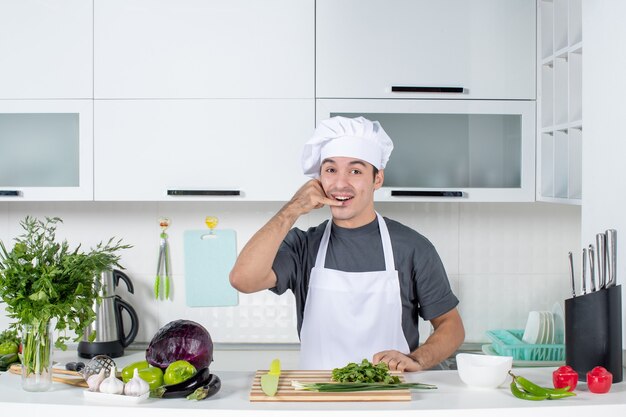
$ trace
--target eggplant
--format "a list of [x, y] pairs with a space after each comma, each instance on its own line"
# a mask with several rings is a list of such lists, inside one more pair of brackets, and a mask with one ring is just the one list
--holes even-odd
[[176, 398], [185, 397], [193, 392], [197, 389], [207, 384], [211, 378], [211, 374], [208, 367], [204, 367], [188, 379], [177, 384], [168, 385], [164, 385], [150, 392], [150, 396], [157, 398]]
[[206, 398], [209, 398], [216, 394], [220, 390], [221, 386], [221, 381], [219, 377], [215, 374], [211, 374], [210, 378], [207, 384], [197, 389], [191, 394], [186, 397], [187, 399], [192, 400], [202, 400]]

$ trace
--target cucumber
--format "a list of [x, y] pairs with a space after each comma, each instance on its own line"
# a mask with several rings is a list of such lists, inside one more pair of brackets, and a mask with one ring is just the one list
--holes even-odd
[[10, 353], [12, 354], [8, 354], [1, 356], [0, 357], [0, 371], [6, 371], [10, 366], [10, 365], [19, 361], [19, 358], [17, 353]]

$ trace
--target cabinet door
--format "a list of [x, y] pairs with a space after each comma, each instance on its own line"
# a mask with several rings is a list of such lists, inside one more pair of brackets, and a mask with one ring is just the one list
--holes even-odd
[[[316, 97], [321, 98], [417, 98], [535, 99], [536, 30], [535, 1], [521, 0], [318, 0], [316, 4]], [[445, 87], [462, 88], [462, 93], [414, 92], [392, 92], [392, 86], [405, 87]]]
[[300, 167], [300, 158], [302, 146], [312, 133], [314, 126], [314, 100], [287, 99], [283, 100], [95, 100], [95, 200], [187, 201], [192, 200], [287, 200], [305, 180]]
[[93, 103], [89, 100], [0, 100], [0, 201], [93, 200]]
[[95, 98], [312, 98], [314, 94], [314, 0], [95, 0]]
[[359, 100], [331, 99], [317, 101], [316, 109], [318, 121], [334, 116], [355, 117], [362, 116], [371, 120], [378, 120], [394, 143], [394, 148], [386, 167], [383, 187], [376, 192], [376, 200], [400, 202], [433, 201], [511, 202], [534, 201], [535, 177], [535, 101], [448, 100]]
[[93, 27], [92, 2], [83, 0], [0, 0], [0, 99], [61, 98], [89, 98], [93, 96], [92, 73], [93, 52], [92, 31]]

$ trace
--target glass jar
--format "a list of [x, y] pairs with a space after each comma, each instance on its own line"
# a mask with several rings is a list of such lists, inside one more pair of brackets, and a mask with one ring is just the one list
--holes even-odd
[[22, 359], [22, 388], [27, 391], [47, 391], [52, 386], [52, 360], [53, 334], [50, 322], [40, 322], [42, 323], [27, 324], [21, 325]]

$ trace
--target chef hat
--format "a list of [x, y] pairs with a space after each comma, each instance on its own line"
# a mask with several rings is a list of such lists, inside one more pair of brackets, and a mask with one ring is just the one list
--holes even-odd
[[362, 117], [350, 118], [336, 116], [329, 119], [322, 121], [315, 131], [312, 137], [304, 146], [302, 157], [302, 166], [304, 174], [313, 178], [319, 178], [321, 162], [325, 159], [331, 157], [351, 157], [368, 162], [378, 169], [384, 168], [393, 149], [393, 143], [378, 121], [373, 122]]

